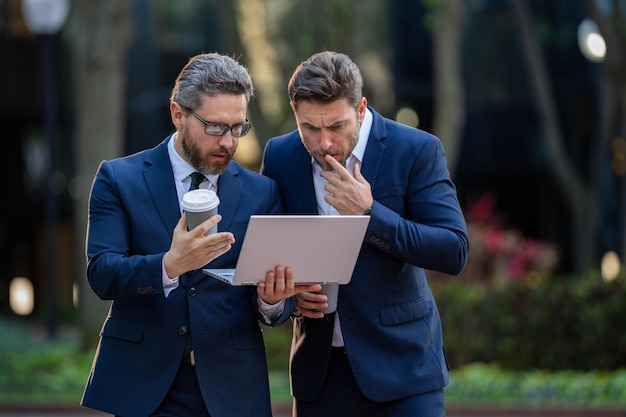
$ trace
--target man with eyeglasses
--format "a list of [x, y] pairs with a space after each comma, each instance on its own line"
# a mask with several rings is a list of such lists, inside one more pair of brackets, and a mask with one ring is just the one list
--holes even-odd
[[[265, 281], [256, 287], [233, 287], [203, 274], [200, 270], [208, 264], [213, 268], [234, 268], [250, 215], [282, 212], [282, 203], [274, 181], [245, 169], [232, 160], [239, 138], [247, 134], [252, 126], [246, 117], [248, 103], [254, 91], [248, 71], [229, 56], [213, 53], [194, 56], [179, 74], [170, 98], [170, 113], [176, 132], [155, 148], [122, 158], [101, 163], [93, 184], [90, 198], [87, 243], [87, 277], [92, 289], [101, 299], [113, 301], [102, 329], [100, 341], [82, 401], [83, 405], [123, 417], [140, 416], [272, 416], [264, 346], [259, 320], [268, 325], [277, 325], [287, 320], [294, 306], [293, 295], [300, 291], [319, 290], [319, 286], [294, 286], [292, 271], [280, 268], [267, 272]], [[219, 213], [189, 232], [180, 204], [183, 195], [191, 186], [191, 175], [204, 174], [198, 188], [214, 189], [220, 198]], [[218, 221], [218, 233], [204, 235]]]

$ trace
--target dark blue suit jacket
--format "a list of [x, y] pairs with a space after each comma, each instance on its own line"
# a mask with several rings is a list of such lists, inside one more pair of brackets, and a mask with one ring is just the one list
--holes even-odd
[[[87, 276], [93, 290], [101, 299], [114, 300], [102, 329], [100, 342], [82, 402], [86, 406], [125, 416], [149, 416], [163, 400], [178, 370], [190, 328], [193, 342], [198, 380], [207, 407], [212, 417], [249, 416], [271, 416], [265, 350], [261, 332], [255, 287], [234, 287], [195, 271], [181, 275], [179, 286], [165, 299], [162, 282], [162, 258], [170, 246], [173, 230], [181, 215], [166, 141], [154, 148], [128, 157], [102, 163], [93, 184], [90, 201], [87, 252], [88, 261]], [[219, 179], [218, 192], [220, 200], [219, 212], [223, 218], [218, 227], [219, 231], [231, 231], [237, 239], [231, 250], [209, 264], [216, 268], [234, 268], [251, 214], [279, 213], [282, 208], [276, 184], [267, 178], [244, 169], [232, 161]], [[287, 304], [285, 312], [270, 325], [284, 322], [293, 308], [292, 298]]]
[[[360, 389], [372, 401], [389, 401], [441, 388], [448, 383], [447, 363], [444, 354], [439, 313], [425, 277], [424, 268], [456, 275], [464, 268], [468, 253], [466, 226], [446, 164], [443, 147], [437, 138], [425, 132], [405, 126], [384, 118], [369, 108], [373, 115], [373, 123], [362, 163], [362, 173], [372, 187], [374, 202], [371, 218], [351, 282], [339, 289], [338, 310], [349, 361]], [[298, 132], [294, 132], [272, 139], [266, 145], [262, 173], [277, 181], [286, 213], [318, 214], [311, 171], [311, 158], [302, 144]], [[332, 333], [332, 320], [325, 319], [315, 320], [302, 317], [295, 320], [291, 359], [291, 379], [293, 395], [299, 400], [310, 401], [316, 398], [323, 383], [329, 358]]]

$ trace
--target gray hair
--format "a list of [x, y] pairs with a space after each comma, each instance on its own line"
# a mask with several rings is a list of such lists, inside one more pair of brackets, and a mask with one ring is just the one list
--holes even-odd
[[294, 72], [288, 84], [288, 92], [291, 103], [295, 106], [300, 99], [312, 102], [330, 102], [340, 99], [346, 98], [353, 107], [357, 108], [362, 97], [363, 80], [359, 68], [346, 54], [328, 51], [324, 51], [313, 55], [299, 65]]
[[181, 71], [175, 82], [169, 102], [176, 102], [183, 106], [193, 110], [199, 107], [206, 96], [212, 96], [225, 93], [240, 95], [245, 95], [248, 103], [254, 94], [254, 90], [251, 78], [246, 68], [228, 56], [216, 53], [209, 53], [193, 56]]

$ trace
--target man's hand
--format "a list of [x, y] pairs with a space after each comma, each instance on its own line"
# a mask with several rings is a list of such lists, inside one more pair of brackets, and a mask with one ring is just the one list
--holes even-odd
[[353, 172], [353, 176], [337, 161], [330, 155], [325, 155], [326, 161], [330, 164], [334, 171], [322, 171], [321, 176], [329, 182], [324, 187], [328, 194], [324, 197], [325, 201], [335, 208], [341, 215], [358, 215], [363, 214], [365, 210], [372, 207], [373, 202], [373, 198], [370, 185], [361, 174], [359, 165], [355, 164]]
[[285, 299], [305, 291], [318, 291], [322, 288], [320, 284], [302, 285], [296, 285], [294, 282], [294, 275], [292, 269], [288, 267], [277, 266], [274, 271], [267, 272], [265, 281], [257, 284], [257, 292], [260, 298], [265, 302], [269, 304], [275, 304]]
[[[296, 295], [296, 309], [300, 311], [305, 316], [311, 318], [323, 318], [325, 314], [319, 311], [328, 307], [327, 296], [323, 294], [319, 294], [317, 290], [312, 292], [304, 291]], [[319, 285], [320, 289], [321, 291], [321, 285]]]
[[235, 240], [231, 232], [222, 232], [208, 235], [204, 235], [209, 229], [220, 221], [221, 217], [219, 214], [211, 217], [190, 231], [187, 231], [187, 223], [186, 216], [184, 213], [180, 219], [174, 230], [172, 242], [169, 250], [164, 256], [164, 266], [168, 277], [173, 278], [192, 270], [199, 269], [214, 259], [228, 251]]

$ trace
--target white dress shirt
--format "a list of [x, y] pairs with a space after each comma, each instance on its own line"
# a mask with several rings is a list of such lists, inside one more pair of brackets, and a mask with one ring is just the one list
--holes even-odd
[[[177, 133], [174, 133], [168, 144], [168, 152], [173, 171], [181, 215], [183, 210], [180, 204], [185, 193], [189, 190], [191, 183], [191, 174], [197, 171], [190, 165], [179, 155], [174, 146], [177, 139]], [[282, 313], [284, 309], [285, 300], [272, 305], [268, 304], [259, 297], [259, 305], [261, 312], [267, 320]], [[179, 277], [169, 278], [166, 273], [163, 261], [162, 264], [162, 282], [166, 299], [172, 291], [178, 287], [179, 283]], [[200, 189], [208, 189], [217, 192], [217, 187], [219, 176], [218, 174], [214, 174], [205, 176], [207, 180], [202, 182], [199, 186]]]
[[[364, 118], [359, 131], [359, 137], [356, 145], [346, 160], [346, 169], [352, 176], [354, 167], [357, 163], [361, 166], [371, 128], [373, 119], [371, 112], [366, 109]], [[320, 176], [323, 168], [311, 157], [313, 179], [316, 197], [318, 212], [321, 215], [338, 215], [337, 210], [325, 201], [324, 197], [327, 193], [324, 188], [327, 182], [327, 180]], [[339, 316], [338, 311], [335, 316], [334, 329], [332, 341], [332, 346], [344, 346], [340, 325]]]
[[[181, 215], [183, 211], [180, 205], [184, 194], [188, 191], [191, 184], [190, 174], [197, 171], [190, 165], [179, 155], [174, 146], [177, 139], [177, 133], [174, 133], [168, 144], [168, 151], [169, 157], [172, 167]], [[179, 277], [170, 278], [166, 275], [164, 264], [162, 264], [162, 281], [166, 298], [179, 284]], [[217, 192], [218, 174], [206, 176], [208, 181], [204, 181], [200, 184], [199, 188], [212, 190]]]

